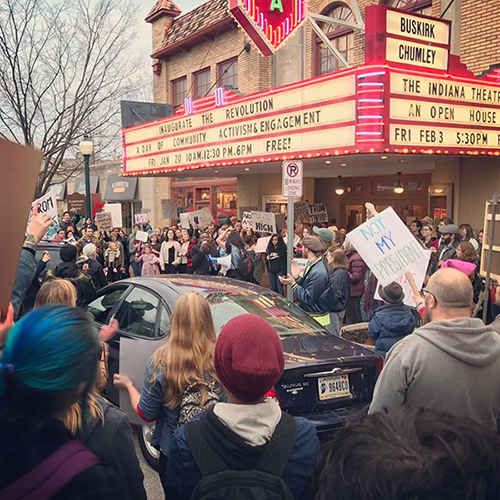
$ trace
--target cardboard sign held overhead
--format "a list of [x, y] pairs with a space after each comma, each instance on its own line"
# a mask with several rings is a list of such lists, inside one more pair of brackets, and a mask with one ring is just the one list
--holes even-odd
[[405, 275], [408, 271], [413, 277], [417, 288], [421, 289], [429, 261], [429, 252], [422, 247], [396, 213], [390, 206], [349, 233], [347, 237], [379, 281], [384, 286], [394, 281], [402, 284], [405, 294], [405, 303], [413, 306], [411, 285]]
[[309, 204], [309, 218], [312, 223], [317, 222], [328, 222], [328, 214], [326, 206], [321, 203], [316, 204]]
[[196, 211], [192, 212], [188, 212], [189, 221], [192, 226], [202, 230], [207, 228], [210, 224], [214, 222], [213, 216], [210, 211], [206, 209]]
[[49, 227], [44, 238], [52, 240], [59, 230], [59, 226], [57, 208], [56, 192], [52, 187], [46, 194], [34, 202], [33, 202], [31, 206], [28, 220], [27, 231], [28, 233], [31, 224], [32, 214], [32, 210], [38, 202], [38, 214], [46, 214], [52, 218], [53, 222]]
[[190, 228], [190, 224], [189, 220], [188, 213], [180, 213], [179, 216], [181, 224], [181, 227], [184, 229], [188, 229]]
[[162, 218], [165, 219], [177, 218], [178, 216], [178, 209], [176, 200], [170, 199], [162, 199], [161, 201], [162, 213]]
[[123, 226], [122, 217], [122, 208], [121, 203], [112, 203], [108, 204], [104, 204], [104, 212], [110, 212], [112, 216], [113, 228], [120, 228]]
[[242, 220], [241, 218], [242, 223], [242, 227], [245, 229], [252, 229], [252, 211], [243, 211], [242, 214]]
[[136, 234], [135, 238], [139, 241], [143, 242], [147, 242], [149, 238], [149, 236], [147, 232], [143, 231], [137, 231]]
[[109, 212], [98, 212], [100, 213], [96, 213], [95, 219], [98, 229], [102, 231], [111, 231], [113, 228], [113, 221], [112, 214]]
[[294, 221], [297, 223], [301, 223], [309, 217], [309, 203], [306, 201], [302, 201], [300, 202], [294, 203]]
[[0, 211], [4, 214], [2, 231], [6, 238], [0, 248], [0, 257], [2, 264], [0, 272], [0, 312], [3, 319], [8, 308], [15, 280], [26, 229], [26, 215], [32, 202], [37, 179], [41, 164], [43, 155], [41, 151], [0, 139]]
[[276, 226], [276, 214], [265, 212], [252, 212], [252, 228], [255, 232], [273, 234], [277, 233]]

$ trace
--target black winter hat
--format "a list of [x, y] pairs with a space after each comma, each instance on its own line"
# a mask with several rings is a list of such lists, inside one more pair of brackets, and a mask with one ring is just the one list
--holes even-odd
[[61, 261], [66, 262], [71, 262], [75, 260], [76, 260], [77, 254], [77, 250], [75, 246], [70, 244], [65, 244], [60, 250], [60, 255]]
[[379, 285], [379, 294], [383, 301], [389, 304], [395, 304], [399, 303], [403, 301], [405, 297], [405, 295], [401, 286], [401, 285], [395, 282], [392, 282], [385, 286]]

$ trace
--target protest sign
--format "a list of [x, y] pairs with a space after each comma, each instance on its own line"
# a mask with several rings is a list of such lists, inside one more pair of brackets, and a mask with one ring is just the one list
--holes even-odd
[[294, 221], [297, 223], [301, 223], [309, 217], [309, 203], [306, 201], [302, 201], [294, 204]]
[[192, 212], [188, 212], [189, 221], [193, 226], [203, 230], [207, 228], [210, 224], [214, 222], [214, 220], [210, 210], [203, 209], [196, 211]]
[[181, 213], [179, 214], [181, 225], [181, 227], [184, 229], [189, 229], [190, 227], [190, 225], [188, 213]]
[[300, 258], [294, 258], [293, 260], [292, 258], [292, 263], [294, 263], [300, 270], [300, 276], [303, 276], [303, 274], [309, 262], [308, 259]]
[[96, 213], [95, 218], [96, 224], [99, 230], [104, 231], [111, 231], [113, 228], [113, 223], [112, 214], [109, 212], [100, 212]]
[[2, 167], [0, 171], [0, 204], [3, 217], [2, 223], [3, 243], [0, 247], [0, 259], [2, 263], [0, 275], [0, 313], [4, 319], [10, 300], [15, 280], [26, 229], [26, 216], [31, 203], [43, 156], [42, 152], [33, 148], [17, 144], [0, 138], [0, 162]]
[[176, 200], [170, 199], [162, 199], [161, 201], [162, 213], [162, 218], [165, 219], [177, 218], [178, 216], [178, 209]]
[[239, 216], [240, 220], [243, 220], [243, 213], [246, 212], [259, 211], [259, 207], [255, 206], [249, 206], [245, 207], [239, 206], [238, 209]]
[[241, 218], [242, 223], [242, 227], [245, 229], [252, 229], [252, 211], [243, 211], [242, 214], [242, 220]]
[[147, 224], [148, 222], [148, 214], [147, 214], [141, 213], [143, 214], [135, 214], [134, 219], [136, 224]]
[[275, 234], [276, 232], [276, 214], [272, 213], [264, 212], [252, 212], [252, 217], [251, 224], [252, 228], [255, 232]]
[[309, 220], [314, 223], [315, 222], [328, 222], [328, 216], [327, 209], [325, 205], [321, 203], [315, 204], [309, 204]]
[[147, 242], [149, 237], [148, 233], [144, 231], [137, 231], [135, 236], [136, 240], [143, 242]]
[[55, 190], [51, 188], [48, 193], [33, 202], [30, 209], [26, 231], [28, 232], [31, 224], [32, 212], [36, 204], [38, 203], [38, 214], [47, 214], [54, 221], [49, 227], [44, 238], [51, 240], [57, 233], [59, 229], [56, 195]]
[[393, 209], [389, 207], [349, 233], [347, 237], [379, 281], [384, 286], [394, 281], [399, 282], [405, 289], [405, 304], [413, 305], [411, 288], [405, 275], [408, 271], [413, 277], [418, 289], [422, 286], [429, 261], [429, 252], [424, 250]]
[[279, 213], [281, 214], [275, 214], [276, 228], [276, 232], [279, 234], [282, 230], [287, 228], [287, 214], [283, 214]]
[[258, 239], [256, 243], [255, 249], [255, 253], [257, 254], [266, 253], [269, 242], [270, 238], [271, 239], [270, 235], [269, 237], [263, 237]]
[[104, 204], [104, 212], [110, 212], [112, 216], [113, 229], [114, 228], [120, 228], [123, 226], [122, 219], [122, 208], [121, 203], [112, 203], [108, 204]]

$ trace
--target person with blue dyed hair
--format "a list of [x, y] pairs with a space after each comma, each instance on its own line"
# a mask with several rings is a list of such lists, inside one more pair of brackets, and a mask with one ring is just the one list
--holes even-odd
[[[125, 499], [129, 497], [121, 480], [112, 468], [103, 462], [78, 440], [73, 438], [62, 422], [69, 409], [75, 402], [80, 401], [82, 416], [88, 413], [88, 395], [96, 377], [100, 353], [99, 335], [95, 327], [82, 311], [76, 308], [61, 306], [45, 306], [31, 312], [15, 325], [8, 334], [0, 361], [0, 498], [10, 499], [34, 498], [38, 500], [53, 499], [57, 500], [70, 499], [74, 500]], [[84, 440], [87, 433], [84, 417], [79, 437]]]

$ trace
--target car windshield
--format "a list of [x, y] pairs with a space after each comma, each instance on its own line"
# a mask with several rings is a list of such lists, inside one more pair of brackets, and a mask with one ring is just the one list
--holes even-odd
[[322, 335], [326, 333], [322, 326], [301, 309], [280, 296], [270, 293], [259, 294], [255, 293], [233, 293], [226, 291], [216, 291], [205, 296], [210, 304], [215, 326], [217, 333], [232, 318], [244, 314], [253, 314], [265, 319], [276, 331], [282, 337], [305, 334], [314, 335]]

